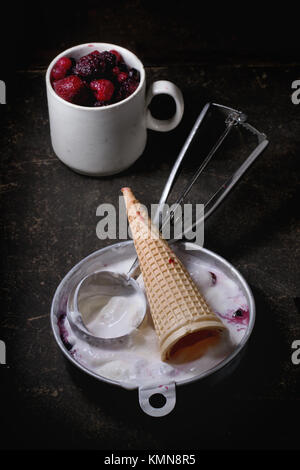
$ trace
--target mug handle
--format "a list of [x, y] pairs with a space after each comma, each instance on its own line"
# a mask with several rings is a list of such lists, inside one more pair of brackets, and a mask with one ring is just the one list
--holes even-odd
[[164, 80], [160, 80], [152, 83], [147, 93], [146, 102], [146, 107], [148, 107], [153, 97], [159, 94], [166, 94], [171, 96], [174, 100], [176, 104], [176, 111], [173, 117], [169, 119], [164, 120], [160, 120], [153, 117], [149, 109], [147, 109], [146, 114], [146, 125], [148, 129], [164, 132], [169, 131], [173, 129], [178, 125], [182, 118], [184, 110], [184, 103], [183, 96], [179, 88], [173, 83], [169, 81]]

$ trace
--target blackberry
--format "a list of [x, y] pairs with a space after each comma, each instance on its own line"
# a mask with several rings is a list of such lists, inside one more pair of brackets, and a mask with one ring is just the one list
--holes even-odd
[[98, 77], [104, 73], [105, 69], [105, 64], [102, 58], [102, 55], [98, 51], [94, 51], [87, 55], [80, 58], [77, 63], [75, 69], [75, 74], [83, 78], [91, 80], [94, 78]]
[[105, 51], [101, 53], [101, 58], [102, 60], [105, 73], [111, 73], [116, 64], [116, 59], [117, 61], [115, 54], [112, 53], [108, 51]]
[[121, 83], [121, 85], [118, 94], [118, 99], [120, 95], [120, 99], [124, 99], [130, 96], [137, 88], [138, 86], [140, 84], [131, 78], [128, 78], [128, 79]]
[[123, 62], [119, 62], [118, 65], [119, 68], [121, 72], [125, 72], [128, 73], [128, 69], [129, 71], [128, 67], [125, 62], [121, 61]]
[[128, 73], [129, 78], [131, 78], [138, 82], [140, 81], [140, 73], [137, 69], [133, 68], [131, 68]]
[[116, 56], [116, 63], [121, 62], [123, 60], [121, 55], [118, 51], [114, 50], [113, 50], [108, 51], [112, 53]]

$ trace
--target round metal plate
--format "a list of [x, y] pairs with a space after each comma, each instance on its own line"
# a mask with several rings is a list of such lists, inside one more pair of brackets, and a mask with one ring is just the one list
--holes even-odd
[[[106, 268], [114, 259], [125, 260], [135, 255], [135, 249], [132, 241], [126, 241], [109, 246], [95, 252], [83, 259], [68, 272], [59, 285], [54, 295], [51, 308], [51, 324], [54, 336], [57, 343], [66, 358], [83, 371], [98, 380], [129, 389], [133, 389], [138, 388], [99, 375], [88, 369], [75, 360], [65, 347], [61, 339], [57, 322], [59, 316], [66, 308], [67, 300], [69, 294], [83, 277], [99, 269], [99, 266]], [[243, 293], [246, 299], [249, 309], [249, 323], [242, 339], [233, 352], [215, 366], [194, 377], [183, 380], [173, 381], [176, 386], [195, 382], [218, 372], [234, 360], [244, 348], [250, 337], [255, 321], [255, 302], [250, 288], [241, 274], [228, 261], [216, 254], [206, 249], [197, 246], [189, 242], [177, 242], [181, 249], [189, 251], [192, 250], [193, 256], [197, 256], [201, 261], [209, 263], [221, 270], [231, 279], [236, 282]], [[170, 384], [165, 387], [166, 393], [162, 386], [159, 393], [163, 394], [167, 400], [165, 405], [160, 408], [152, 408], [148, 399], [152, 394], [157, 393], [157, 384], [153, 384], [153, 389], [149, 387], [139, 387], [139, 401], [144, 411], [151, 416], [162, 416], [170, 412], [175, 405], [175, 387]], [[171, 397], [170, 390], [173, 390]]]

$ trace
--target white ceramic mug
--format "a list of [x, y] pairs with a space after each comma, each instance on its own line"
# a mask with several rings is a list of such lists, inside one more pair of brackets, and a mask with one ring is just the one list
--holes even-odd
[[[82, 174], [103, 176], [118, 173], [132, 165], [144, 151], [147, 138], [147, 128], [159, 131], [168, 131], [173, 129], [179, 124], [185, 108], [181, 91], [171, 82], [163, 80], [152, 83], [146, 95], [146, 88], [145, 71], [142, 63], [133, 53], [115, 44], [99, 43], [92, 43], [73, 47], [59, 54], [49, 65], [46, 75], [46, 83], [52, 145], [55, 153], [61, 161], [74, 170]], [[140, 73], [140, 82], [138, 87], [132, 95], [122, 101], [103, 107], [87, 107], [76, 105], [66, 101], [57, 95], [50, 82], [50, 73], [57, 60], [64, 56], [72, 57], [76, 60], [96, 49], [100, 51], [109, 50], [118, 50], [128, 66], [136, 68]], [[153, 97], [158, 94], [168, 94], [174, 98], [176, 105], [176, 112], [172, 118], [165, 120], [158, 120], [152, 116], [148, 107]]]

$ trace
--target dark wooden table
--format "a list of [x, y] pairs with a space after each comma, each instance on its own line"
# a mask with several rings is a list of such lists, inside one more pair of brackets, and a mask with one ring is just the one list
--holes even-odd
[[[258, 19], [255, 39], [243, 28], [209, 30], [205, 15], [199, 19], [192, 10], [181, 6], [171, 8], [171, 3], [131, 1], [103, 7], [96, 2], [88, 2], [84, 8], [70, 11], [65, 6], [56, 22], [55, 8], [37, 7], [34, 18], [29, 6], [16, 18], [20, 28], [18, 40], [24, 31], [36, 27], [39, 41], [32, 35], [23, 35], [27, 55], [20, 53], [20, 43], [13, 58], [7, 54], [11, 74], [4, 68], [0, 78], [7, 81], [7, 105], [0, 105], [1, 125], [1, 230], [2, 264], [0, 338], [6, 343], [7, 365], [1, 365], [1, 448], [67, 449], [188, 449], [282, 449], [299, 447], [299, 367], [291, 362], [292, 342], [300, 339], [299, 282], [299, 171], [300, 107], [291, 102], [291, 83], [300, 77], [300, 65], [294, 29], [290, 28], [284, 40], [278, 39], [276, 22], [271, 31], [265, 29], [263, 20]], [[202, 106], [210, 99], [242, 110], [248, 114], [251, 123], [267, 134], [271, 144], [205, 226], [205, 246], [221, 255], [236, 266], [251, 285], [257, 306], [257, 320], [250, 343], [242, 360], [234, 371], [214, 386], [202, 382], [178, 388], [176, 409], [168, 416], [158, 419], [149, 418], [139, 408], [136, 391], [130, 392], [94, 381], [67, 363], [55, 343], [50, 326], [50, 305], [56, 286], [71, 267], [86, 255], [112, 242], [99, 240], [96, 235], [96, 208], [103, 202], [117, 203], [121, 186], [131, 186], [146, 205], [157, 201], [174, 160]], [[92, 40], [117, 43], [136, 52], [145, 64], [148, 82], [159, 78], [172, 80], [181, 88], [185, 101], [185, 115], [177, 129], [169, 133], [149, 132], [148, 144], [143, 156], [126, 172], [107, 178], [91, 178], [75, 174], [58, 160], [51, 147], [44, 79], [46, 66], [55, 55], [67, 47]], [[194, 202], [202, 202], [200, 189]]]

